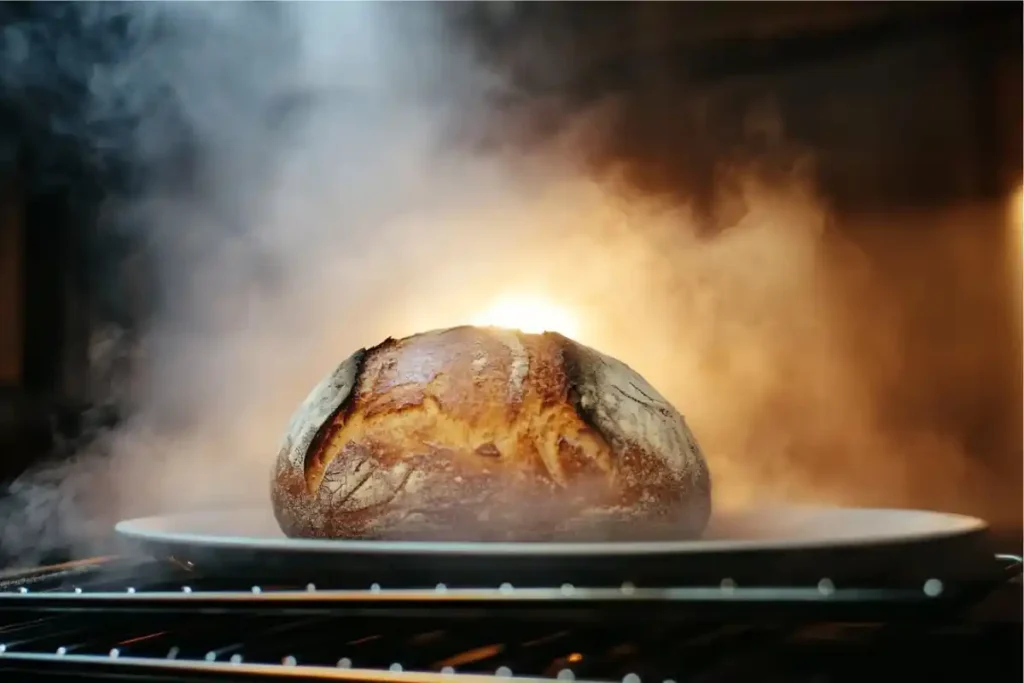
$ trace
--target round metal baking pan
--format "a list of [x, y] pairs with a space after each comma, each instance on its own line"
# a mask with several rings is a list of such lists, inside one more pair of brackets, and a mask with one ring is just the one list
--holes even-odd
[[994, 569], [984, 521], [959, 515], [915, 510], [808, 507], [768, 507], [716, 513], [702, 539], [635, 542], [498, 543], [318, 540], [286, 538], [267, 509], [212, 510], [123, 521], [115, 527], [119, 535], [145, 553], [175, 560], [214, 574], [329, 580], [333, 585], [431, 585], [435, 583], [483, 585], [556, 585], [560, 582], [597, 586], [631, 582], [648, 585], [717, 584], [724, 580], [760, 585], [778, 585], [823, 579], [870, 584], [916, 583], [933, 578], [957, 580], [983, 578]]

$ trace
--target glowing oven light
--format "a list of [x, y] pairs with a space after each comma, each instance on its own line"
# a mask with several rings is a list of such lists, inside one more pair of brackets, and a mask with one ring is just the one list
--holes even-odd
[[538, 298], [507, 297], [498, 300], [470, 322], [475, 325], [517, 329], [529, 333], [539, 333], [547, 331], [557, 332], [571, 338], [576, 338], [580, 329], [579, 321], [572, 312], [552, 302]]

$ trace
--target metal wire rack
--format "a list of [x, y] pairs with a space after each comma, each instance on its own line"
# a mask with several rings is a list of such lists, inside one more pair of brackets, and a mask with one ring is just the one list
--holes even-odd
[[[969, 650], [972, 670], [1000, 667], [1001, 674], [1019, 667], [1020, 622], [964, 621], [963, 609], [983, 591], [943, 585], [938, 579], [916, 588], [878, 589], [837, 586], [825, 578], [810, 586], [744, 588], [726, 579], [716, 586], [587, 588], [583, 586], [450, 588], [442, 584], [418, 589], [372, 585], [360, 589], [310, 585], [237, 585], [223, 578], [205, 577], [183, 563], [133, 563], [114, 557], [0, 576], [0, 670], [26, 676], [89, 675], [147, 680], [235, 680], [281, 678], [439, 683], [480, 683], [508, 677], [524, 683], [557, 680], [647, 682], [718, 680], [783, 671], [792, 679], [827, 670], [840, 677], [872, 675], [905, 667], [916, 667], [915, 677], [934, 665], [933, 680], [945, 680]], [[1008, 580], [1020, 575], [1021, 558], [1001, 556]], [[1016, 586], [1012, 581], [984, 592]]]

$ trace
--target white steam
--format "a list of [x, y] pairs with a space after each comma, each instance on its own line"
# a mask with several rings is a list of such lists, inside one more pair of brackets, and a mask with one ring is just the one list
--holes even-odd
[[[476, 129], [486, 123], [486, 99], [500, 83], [476, 67], [428, 8], [374, 3], [136, 3], [84, 6], [79, 17], [85, 34], [117, 28], [127, 33], [127, 50], [100, 64], [79, 63], [86, 55], [58, 35], [33, 37], [57, 52], [57, 69], [88, 89], [87, 108], [73, 131], [97, 149], [114, 148], [146, 171], [141, 193], [109, 203], [108, 220], [145, 237], [163, 300], [135, 353], [130, 386], [118, 390], [132, 408], [131, 419], [69, 463], [31, 472], [14, 485], [3, 530], [3, 546], [26, 556], [70, 543], [79, 553], [98, 553], [112, 524], [123, 517], [268, 499], [270, 467], [284, 426], [293, 408], [323, 373], [355, 348], [426, 328], [464, 322], [510, 285], [558, 285], [558, 271], [588, 279], [576, 253], [549, 254], [558, 233], [583, 227], [562, 206], [567, 172], [552, 159], [507, 159], [471, 151]], [[106, 330], [97, 339], [97, 355], [125, 352]], [[38, 85], [54, 74], [24, 73]], [[582, 197], [592, 201], [590, 184], [581, 178]]]
[[[16, 39], [43, 41], [55, 54], [52, 72], [19, 61], [21, 84], [59, 86], [58, 75], [88, 89], [86, 115], [60, 124], [98, 149], [115, 147], [149, 173], [141, 194], [110, 205], [110, 219], [146, 236], [165, 304], [146, 332], [128, 396], [135, 413], [130, 422], [102, 440], [103, 453], [82, 453], [74, 463], [31, 473], [15, 484], [3, 535], [4, 547], [27, 552], [70, 543], [89, 544], [120, 516], [239, 500], [267, 500], [270, 461], [289, 413], [320, 373], [357, 347], [409, 329], [408, 311], [418, 308], [411, 293], [473, 287], [473, 278], [494, 268], [490, 260], [522, 238], [469, 219], [482, 205], [511, 194], [495, 161], [451, 150], [475, 119], [491, 84], [487, 74], [474, 72], [427, 10], [372, 3], [136, 3], [84, 6], [76, 19], [83, 35], [111, 39], [112, 24], [126, 33], [114, 58], [98, 64], [63, 35], [9, 32]], [[514, 201], [527, 204], [527, 186]]]

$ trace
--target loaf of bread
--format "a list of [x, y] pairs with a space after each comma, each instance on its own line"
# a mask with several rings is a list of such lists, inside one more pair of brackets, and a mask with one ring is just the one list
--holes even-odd
[[710, 477], [701, 452], [682, 416], [638, 374], [621, 362], [555, 333], [529, 334], [511, 330], [465, 326], [420, 334], [355, 352], [315, 387], [293, 416], [278, 454], [272, 480], [272, 501], [277, 520], [286, 536], [311, 538], [494, 541], [636, 540], [693, 538], [703, 531], [710, 513]]

